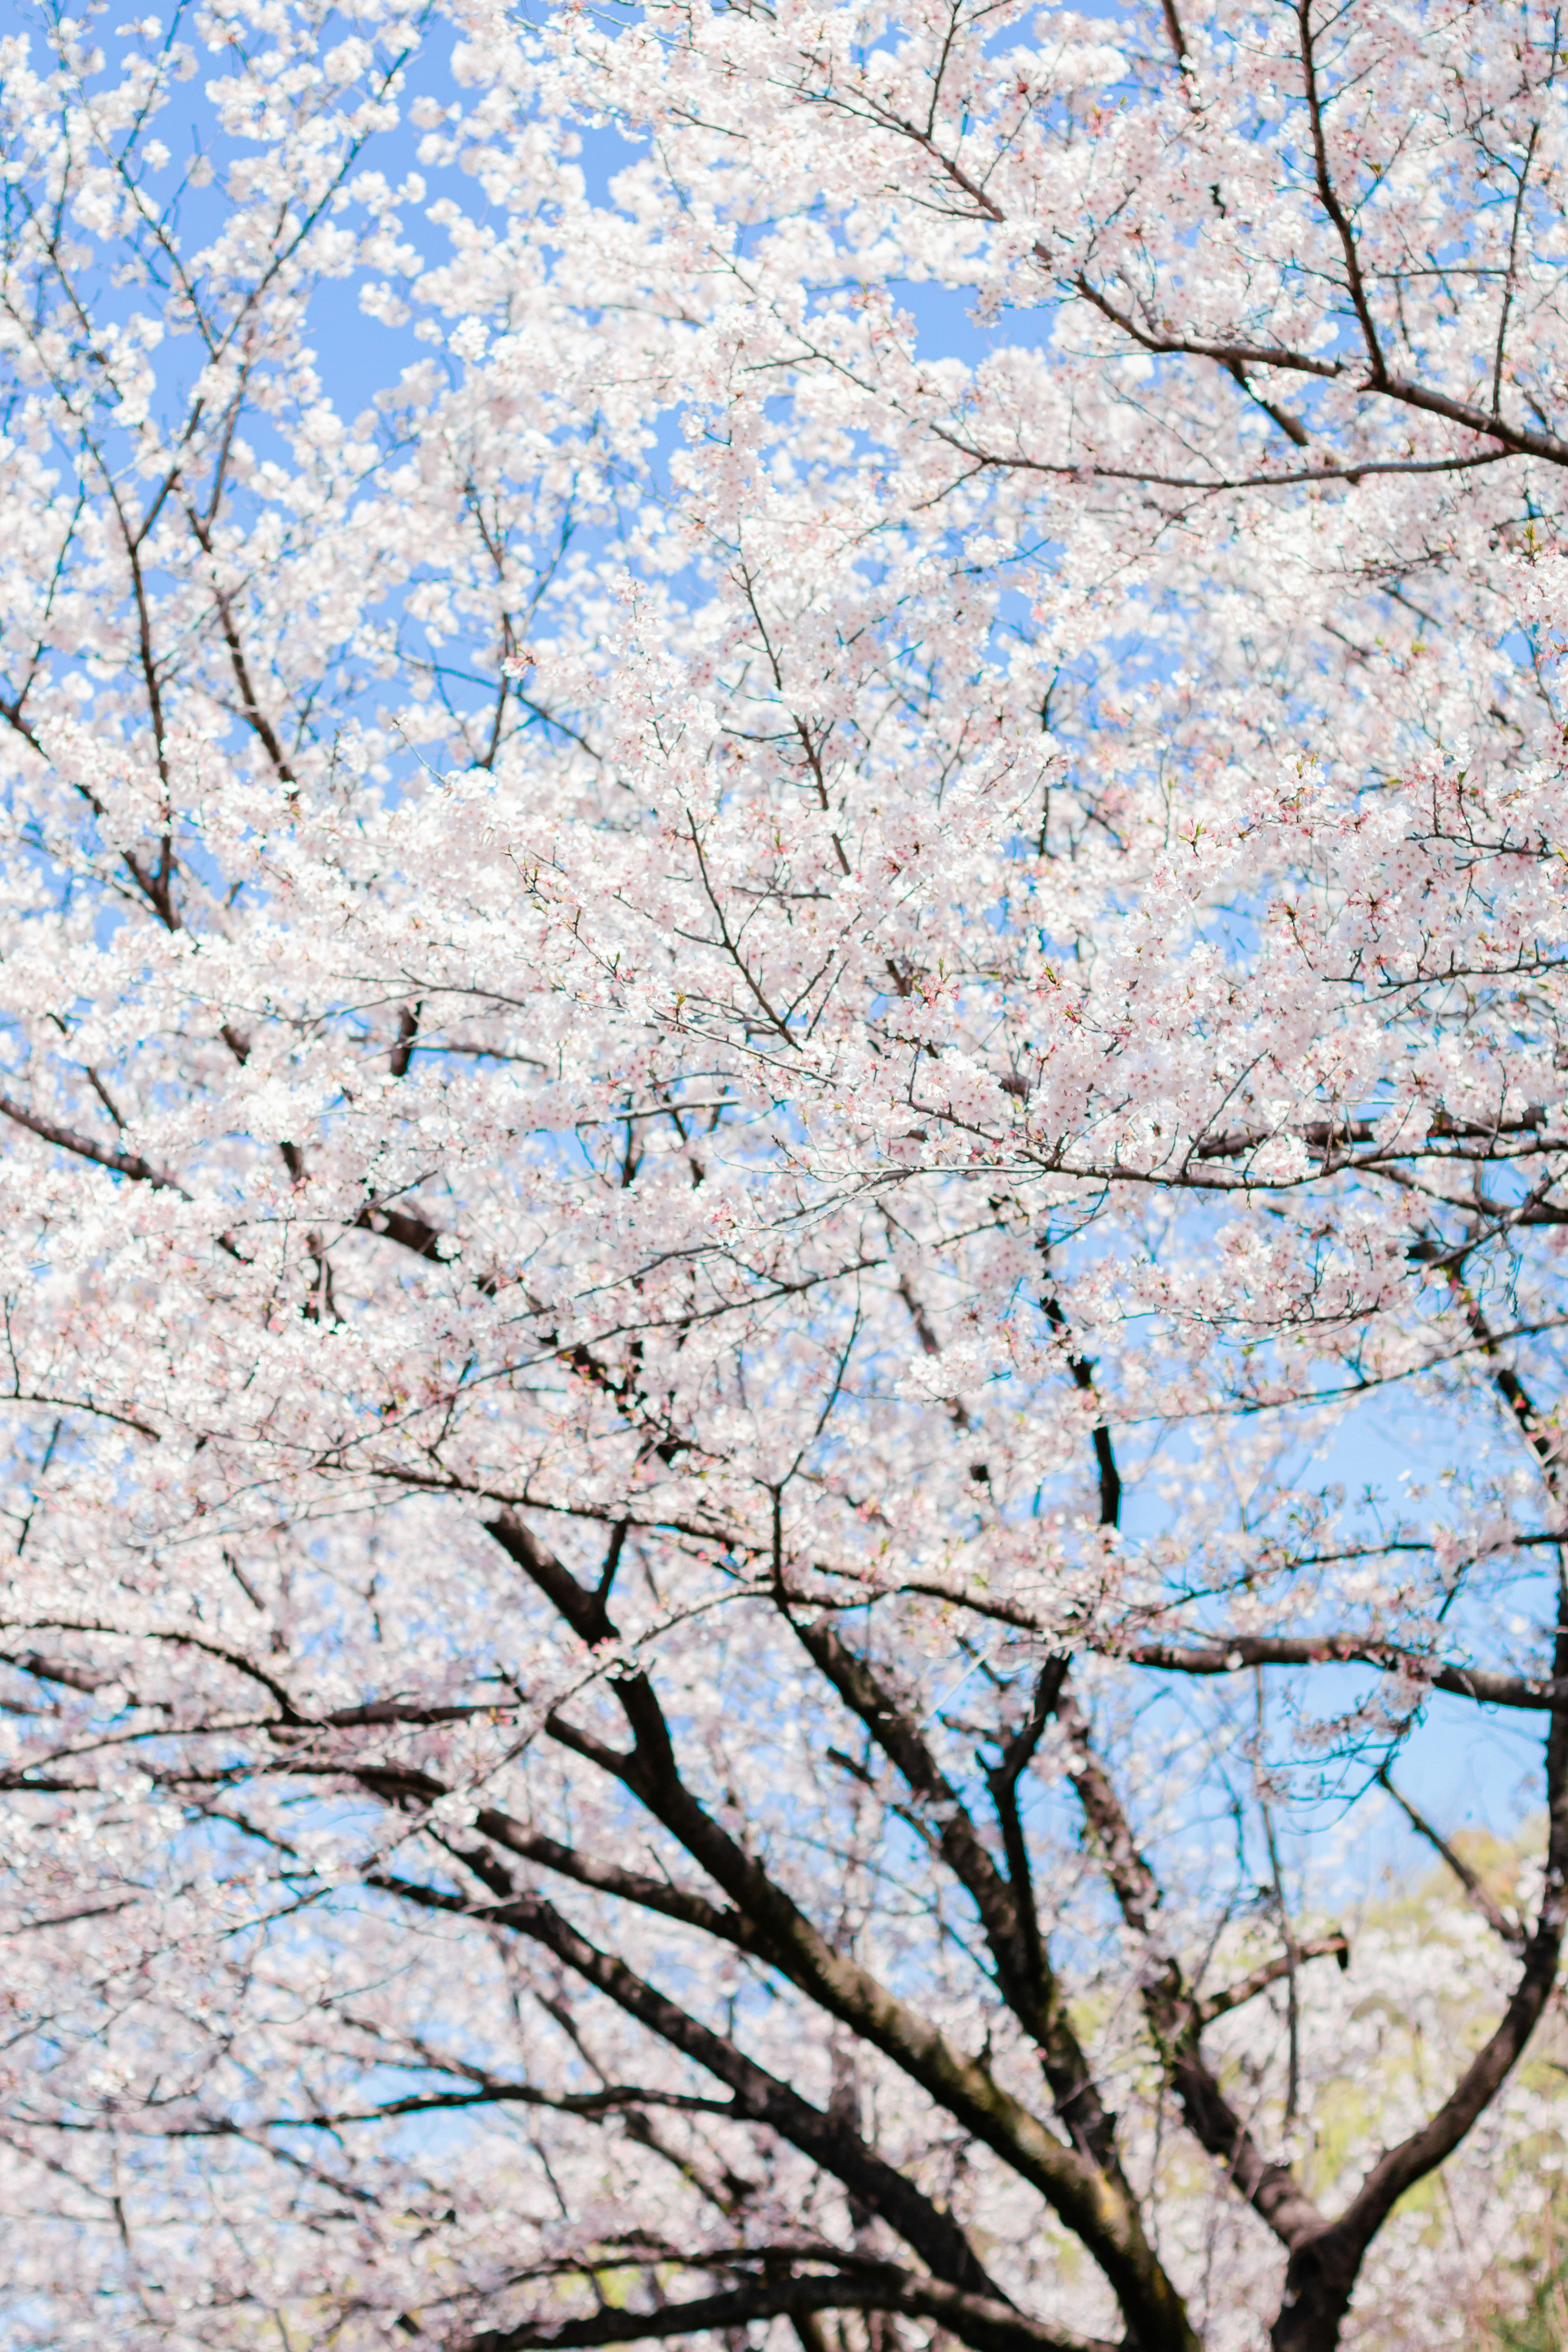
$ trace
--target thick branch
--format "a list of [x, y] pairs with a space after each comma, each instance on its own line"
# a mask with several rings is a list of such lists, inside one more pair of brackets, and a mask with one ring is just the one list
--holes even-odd
[[910, 1710], [900, 1704], [884, 1678], [844, 1644], [827, 1617], [805, 1624], [791, 1616], [793, 1629], [818, 1667], [891, 1761], [936, 1823], [939, 1851], [975, 1904], [995, 1965], [1002, 1996], [1041, 2050], [1058, 2113], [1074, 2138], [1130, 2197], [1116, 2149], [1114, 2120], [1103, 2107], [1038, 1934], [1026, 1874], [1022, 1888], [1004, 1876], [982, 1842], [965, 1806], [939, 1766]]
[[[533, 1939], [649, 2031], [731, 2088], [735, 2119], [766, 2125], [817, 2164], [883, 2220], [949, 2284], [1005, 2305], [1005, 2298], [991, 2281], [956, 2220], [942, 2212], [900, 2173], [869, 2147], [846, 2119], [826, 2115], [642, 1979], [622, 1961], [593, 1946], [551, 1905], [532, 1893], [522, 1892], [487, 1910], [486, 1917]], [[405, 1899], [442, 1910], [468, 1908], [456, 1900], [403, 1882], [386, 1883]]]
[[984, 2297], [963, 2294], [922, 2277], [880, 2266], [868, 2266], [844, 2276], [809, 2275], [758, 2280], [716, 2294], [642, 2312], [611, 2307], [577, 2320], [537, 2319], [468, 2339], [458, 2352], [586, 2352], [586, 2348], [740, 2328], [757, 2319], [850, 2310], [892, 2313], [932, 2320], [978, 2352], [1114, 2352], [1109, 2345], [1055, 2330]]
[[1126, 1923], [1151, 1947], [1141, 1986], [1144, 2009], [1189, 2129], [1284, 2244], [1290, 2248], [1323, 2225], [1323, 2218], [1289, 2167], [1265, 2158], [1202, 2055], [1199, 2039], [1205, 2019], [1184, 1986], [1179, 1964], [1157, 1936], [1160, 1888], [1106, 1772], [1090, 1746], [1089, 1724], [1064, 1679], [1056, 1709], [1078, 1752], [1068, 1773], [1094, 1836], [1109, 1882]]
[[[1073, 279], [1074, 289], [1143, 349], [1157, 355], [1205, 358], [1216, 362], [1230, 373], [1261, 367], [1333, 380], [1347, 373], [1346, 362], [1324, 360], [1284, 347], [1152, 331], [1142, 326], [1130, 311], [1114, 302], [1080, 272]], [[1558, 466], [1568, 466], [1568, 442], [1385, 371], [1369, 377], [1364, 388], [1399, 404], [1445, 419], [1493, 440], [1508, 454], [1533, 456]], [[1321, 478], [1391, 470], [1428, 470], [1435, 461], [1368, 461], [1320, 469]], [[1319, 468], [1289, 478], [1304, 482], [1320, 478]], [[1205, 488], [1201, 480], [1183, 478], [1182, 487]], [[1465, 461], [1435, 460], [1437, 470]], [[1152, 473], [1138, 473], [1138, 478], [1158, 480]], [[1264, 486], [1271, 477], [1248, 478]]]
[[0, 1094], [0, 1113], [49, 1144], [132, 1181], [174, 1192], [188, 1202], [191, 1196], [174, 1176], [136, 1154], [118, 1150], [32, 1112], [7, 1095]]
[[1337, 1633], [1305, 1636], [1262, 1636], [1247, 1633], [1225, 1634], [1205, 1643], [1139, 1641], [1121, 1654], [1132, 1665], [1194, 1676], [1224, 1675], [1259, 1666], [1304, 1666], [1326, 1664], [1366, 1664], [1437, 1690], [1482, 1704], [1531, 1711], [1568, 1712], [1568, 1675], [1530, 1677], [1435, 1660], [1373, 1636]]
[[[1214, 1994], [1196, 1998], [1191, 2005], [1199, 2023], [1205, 2025], [1247, 2003], [1289, 1974], [1292, 1962], [1289, 1954], [1283, 1954], [1252, 1970], [1247, 1977]], [[1293, 1948], [1296, 1963], [1321, 1958], [1334, 1958], [1342, 1971], [1350, 1966], [1350, 1946], [1346, 1936], [1337, 1931], [1327, 1936], [1298, 1942]]]
[[[134, 1153], [122, 1151], [35, 1113], [7, 1095], [0, 1094], [0, 1113], [54, 1147], [137, 1182], [172, 1192], [188, 1202], [195, 1198], [175, 1175]], [[388, 1238], [418, 1255], [437, 1259], [441, 1233], [418, 1215], [373, 1202], [362, 1208], [352, 1221], [353, 1226]], [[215, 1237], [228, 1255], [238, 1255], [231, 1238], [224, 1234]]]
[[[663, 1714], [647, 1677], [626, 1674], [612, 1685], [635, 1738], [630, 1755], [622, 1755], [575, 1733], [571, 1741], [634, 1793], [752, 1922], [761, 1952], [824, 2010], [875, 2046], [1042, 2194], [1100, 2263], [1146, 2352], [1197, 2352], [1182, 2304], [1148, 2242], [1136, 2202], [1078, 2150], [1064, 2146], [979, 2063], [963, 2056], [936, 2027], [847, 1955], [836, 1951], [760, 1862], [715, 1822], [683, 1783]], [[614, 1633], [601, 1599], [589, 1591], [516, 1519], [505, 1514], [489, 1528], [585, 1642], [598, 1642]]]
[[1516, 1372], [1501, 1360], [1500, 1341], [1455, 1267], [1449, 1271], [1449, 1284], [1464, 1312], [1468, 1327], [1494, 1367], [1494, 1385], [1539, 1466], [1545, 1483], [1555, 1502], [1563, 1502], [1563, 1441], [1555, 1426], [1542, 1414]]
[[[531, 1831], [498, 1808], [483, 1807], [477, 1813], [473, 1826], [494, 1844], [583, 1885], [699, 1930], [739, 1949], [757, 1954], [762, 1948], [742, 1915], [669, 1881], [576, 1851], [542, 1833]], [[369, 1765], [357, 1768], [354, 1778], [377, 1795], [427, 1806], [447, 1792], [446, 1784], [412, 1767]]]

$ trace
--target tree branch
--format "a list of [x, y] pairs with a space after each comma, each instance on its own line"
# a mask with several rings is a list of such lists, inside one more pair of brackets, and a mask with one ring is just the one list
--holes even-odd
[[1093, 1751], [1087, 1720], [1064, 1679], [1055, 1710], [1076, 1747], [1077, 1759], [1068, 1771], [1096, 1840], [1108, 1880], [1126, 1923], [1151, 1947], [1140, 1990], [1146, 2015], [1188, 2127], [1208, 2153], [1222, 2164], [1237, 2189], [1288, 2248], [1323, 2225], [1323, 2217], [1288, 2166], [1265, 2158], [1201, 2054], [1200, 2037], [1205, 2019], [1186, 1990], [1179, 1964], [1157, 1937], [1156, 1917], [1162, 1897], [1154, 1874], [1140, 1849], [1109, 1777]]
[[[1077, 2144], [1131, 2197], [1116, 2148], [1114, 2119], [1103, 2106], [1039, 1936], [1027, 1874], [1026, 1854], [1022, 1889], [1004, 1877], [979, 1836], [970, 1813], [939, 1766], [909, 1708], [899, 1704], [887, 1682], [844, 1644], [827, 1617], [806, 1624], [785, 1610], [789, 1623], [820, 1670], [889, 1758], [937, 1826], [937, 1848], [976, 1905], [1004, 1998], [1039, 2049], [1058, 2114]], [[1009, 1785], [1015, 1787], [1022, 1756]]]
[[[1543, 1888], [1536, 1920], [1524, 1946], [1521, 1973], [1502, 2020], [1463, 2072], [1449, 2095], [1423, 2126], [1378, 2158], [1343, 2214], [1294, 2247], [1287, 2274], [1285, 2305], [1271, 2334], [1275, 2352], [1310, 2352], [1344, 2316], [1367, 2249], [1399, 2199], [1438, 2167], [1462, 2141], [1499, 2093], [1520, 2059], [1554, 1988], [1568, 1923], [1568, 1714], [1553, 1714], [1545, 1742], [1548, 1838]], [[1560, 1577], [1554, 1678], [1568, 1684], [1568, 1583]]]
[[1220, 1635], [1204, 1643], [1141, 1640], [1117, 1654], [1139, 1667], [1194, 1676], [1227, 1675], [1259, 1666], [1364, 1664], [1479, 1704], [1531, 1711], [1568, 1712], [1568, 1675], [1529, 1677], [1436, 1660], [1374, 1636], [1339, 1633], [1303, 1636], [1265, 1636], [1239, 1633]]
[[466, 2339], [458, 2352], [587, 2352], [587, 2347], [711, 2333], [776, 2316], [800, 2317], [828, 2311], [885, 2312], [933, 2320], [978, 2352], [1115, 2352], [1110, 2345], [1051, 2329], [997, 2302], [945, 2288], [937, 2282], [880, 2265], [868, 2265], [844, 2276], [810, 2275], [756, 2280], [734, 2288], [643, 2313], [612, 2307], [576, 2320], [538, 2319]]
[[1468, 1898], [1498, 1937], [1520, 1957], [1525, 1951], [1526, 1933], [1517, 1921], [1510, 1921], [1465, 1860], [1394, 1784], [1387, 1763], [1378, 1770], [1377, 1780], [1395, 1804], [1399, 1807], [1417, 1833], [1434, 1848], [1463, 1886]]
[[[1205, 2025], [1243, 2005], [1290, 1973], [1290, 1955], [1282, 1955], [1260, 1966], [1231, 1986], [1213, 1994], [1194, 1999], [1191, 2005], [1200, 2025]], [[1336, 1959], [1342, 1972], [1350, 1966], [1350, 1946], [1347, 1937], [1337, 1931], [1327, 1936], [1298, 1942], [1293, 1950], [1297, 1962], [1329, 1957]]]
[[[678, 1841], [753, 1926], [759, 1951], [826, 2011], [877, 2047], [952, 2115], [1037, 2188], [1103, 2269], [1131, 2327], [1149, 2346], [1197, 2352], [1196, 2342], [1178, 2295], [1149, 2245], [1137, 2203], [1077, 2148], [1065, 2147], [981, 2064], [962, 2055], [935, 2026], [852, 1958], [836, 1950], [753, 1855], [729, 1835], [692, 1795], [680, 1776], [668, 1725], [647, 1676], [624, 1674], [612, 1685], [636, 1743], [629, 1756], [595, 1746], [594, 1760], [621, 1781]], [[519, 1521], [506, 1514], [489, 1528], [585, 1642], [612, 1638], [615, 1630], [603, 1605]]]
[[[549, 1902], [532, 1893], [520, 1892], [486, 1910], [486, 1918], [530, 1937], [660, 2039], [730, 2086], [735, 2120], [764, 2124], [811, 2159], [885, 2221], [938, 2275], [955, 2287], [1006, 2305], [1006, 2299], [990, 2279], [957, 2221], [941, 2211], [908, 2179], [870, 2147], [845, 2119], [827, 2116], [638, 1976], [623, 1961], [590, 1944]], [[470, 1906], [406, 1881], [378, 1881], [420, 1907], [467, 1913]]]

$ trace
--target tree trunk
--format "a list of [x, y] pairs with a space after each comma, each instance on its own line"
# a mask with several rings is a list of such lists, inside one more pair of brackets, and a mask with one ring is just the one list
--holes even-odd
[[1287, 2272], [1285, 2297], [1270, 2335], [1271, 2352], [1336, 2352], [1358, 2271], [1360, 2249], [1338, 2245], [1331, 2231], [1304, 2242], [1292, 2252]]

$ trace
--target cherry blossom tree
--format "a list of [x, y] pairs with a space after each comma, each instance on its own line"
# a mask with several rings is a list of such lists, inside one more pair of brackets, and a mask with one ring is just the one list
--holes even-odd
[[[1568, 1231], [1564, 58], [1545, 6], [1193, 0], [1093, 17], [981, 0], [606, 12], [209, 0], [124, 26], [40, 9], [0, 49], [4, 810], [5, 1801], [6, 2342], [47, 2346], [583, 2347], [680, 2338], [825, 2352], [1291, 2352], [1464, 2342], [1563, 2152], [1550, 2020], [1568, 1912], [1563, 1237]], [[1500, 1874], [1455, 1838], [1444, 1748], [1465, 1740], [1533, 1824]], [[1394, 1824], [1436, 1853], [1450, 1904], [1369, 1903], [1355, 1857]]]

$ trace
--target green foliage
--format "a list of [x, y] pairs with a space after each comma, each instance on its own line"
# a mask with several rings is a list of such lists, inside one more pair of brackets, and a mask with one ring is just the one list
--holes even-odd
[[1481, 2341], [1483, 2352], [1568, 2352], [1568, 2200], [1559, 2195], [1546, 2210], [1531, 2257], [1515, 2267], [1512, 2283], [1523, 2298], [1488, 2320]]
[[1552, 2276], [1539, 2284], [1523, 2318], [1502, 2321], [1492, 2332], [1497, 2352], [1562, 2352], [1568, 2344], [1568, 2268], [1560, 2264]]

